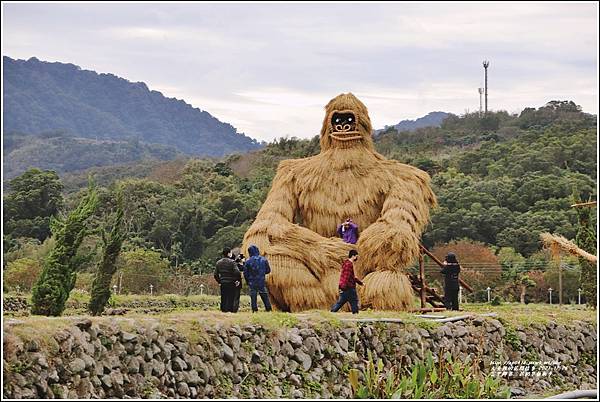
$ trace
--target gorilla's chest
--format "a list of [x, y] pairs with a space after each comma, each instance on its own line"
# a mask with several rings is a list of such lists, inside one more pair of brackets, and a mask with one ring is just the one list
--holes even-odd
[[378, 219], [384, 200], [390, 184], [386, 174], [380, 169], [349, 169], [323, 169], [316, 174], [302, 172], [296, 176], [296, 194], [298, 202], [298, 211], [299, 223], [324, 236], [336, 236], [337, 225], [347, 218], [351, 218], [359, 225], [359, 229], [362, 230]]

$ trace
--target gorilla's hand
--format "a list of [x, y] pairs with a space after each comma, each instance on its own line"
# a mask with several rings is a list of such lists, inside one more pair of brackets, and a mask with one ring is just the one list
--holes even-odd
[[410, 264], [413, 259], [418, 255], [419, 249], [419, 241], [415, 233], [407, 223], [401, 222], [393, 225], [382, 221], [377, 221], [362, 232], [357, 244], [360, 257], [356, 267], [357, 276], [363, 276], [370, 272], [376, 271], [399, 271]]

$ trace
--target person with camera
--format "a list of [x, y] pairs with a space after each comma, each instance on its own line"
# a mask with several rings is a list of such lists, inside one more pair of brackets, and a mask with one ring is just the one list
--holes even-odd
[[349, 251], [349, 258], [343, 263], [339, 282], [339, 300], [331, 307], [331, 312], [336, 312], [347, 302], [349, 303], [353, 314], [357, 314], [359, 309], [358, 302], [358, 296], [356, 290], [356, 284], [363, 285], [363, 284], [359, 279], [355, 277], [353, 269], [353, 264], [358, 258], [358, 252], [354, 249]]
[[[233, 312], [238, 312], [239, 308], [240, 296], [242, 287], [241, 276], [240, 277], [240, 281], [236, 282], [236, 286], [234, 295], [233, 306]], [[243, 274], [245, 260], [245, 256], [241, 253], [237, 255], [234, 261], [236, 264], [238, 270]]]
[[230, 248], [224, 248], [222, 253], [223, 257], [216, 264], [214, 275], [215, 280], [220, 284], [220, 289], [221, 299], [220, 308], [222, 312], [237, 312], [236, 303], [236, 294], [237, 296], [237, 307], [239, 307], [239, 297], [241, 285], [241, 273], [236, 263], [233, 259], [233, 254]]
[[341, 223], [338, 227], [337, 231], [338, 235], [342, 238], [344, 242], [351, 244], [356, 244], [358, 237], [358, 225], [354, 223], [352, 219], [348, 217], [345, 222]]
[[443, 262], [444, 267], [442, 268], [441, 273], [445, 275], [444, 292], [444, 300], [447, 310], [459, 310], [459, 275], [461, 268], [454, 253], [449, 252]]

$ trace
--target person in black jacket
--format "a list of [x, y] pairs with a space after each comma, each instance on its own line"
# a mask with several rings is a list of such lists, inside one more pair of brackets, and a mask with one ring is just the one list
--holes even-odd
[[214, 276], [215, 280], [220, 284], [221, 301], [220, 306], [222, 312], [236, 312], [240, 302], [236, 303], [236, 294], [239, 299], [239, 289], [241, 286], [241, 273], [237, 266], [236, 262], [232, 258], [233, 255], [231, 249], [225, 248], [223, 251], [223, 258], [217, 261]]
[[[234, 295], [233, 308], [233, 312], [238, 312], [239, 308], [240, 297], [242, 286], [241, 275], [240, 278], [239, 285], [237, 286], [236, 287]], [[244, 255], [240, 253], [234, 260], [236, 264], [238, 270], [239, 270], [242, 276], [244, 269], [245, 258]], [[233, 252], [232, 254], [232, 259], [233, 257]]]
[[443, 263], [444, 266], [440, 272], [445, 275], [444, 294], [445, 304], [447, 310], [459, 310], [459, 275], [461, 268], [454, 253], [450, 252], [447, 255]]

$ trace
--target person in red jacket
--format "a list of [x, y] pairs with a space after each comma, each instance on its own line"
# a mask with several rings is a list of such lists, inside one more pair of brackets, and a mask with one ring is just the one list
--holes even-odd
[[349, 251], [349, 258], [343, 262], [339, 283], [340, 295], [338, 301], [331, 307], [331, 312], [336, 312], [347, 302], [350, 304], [352, 313], [357, 314], [359, 309], [358, 304], [358, 298], [356, 290], [356, 284], [363, 285], [361, 281], [355, 277], [353, 269], [353, 264], [358, 258], [358, 252], [354, 249]]

